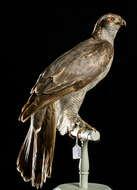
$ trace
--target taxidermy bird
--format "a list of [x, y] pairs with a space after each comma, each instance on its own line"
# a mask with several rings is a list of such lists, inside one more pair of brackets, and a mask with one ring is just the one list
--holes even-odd
[[32, 185], [37, 188], [42, 187], [47, 177], [51, 176], [56, 134], [56, 128], [62, 136], [70, 131], [79, 123], [80, 127], [95, 129], [83, 120], [79, 115], [79, 110], [82, 103], [87, 92], [94, 87], [106, 76], [110, 69], [114, 55], [114, 40], [120, 27], [126, 25], [126, 22], [118, 15], [109, 13], [98, 19], [90, 38], [80, 43], [70, 50], [58, 58], [41, 73], [36, 83], [32, 89], [30, 97], [22, 109], [19, 119], [20, 121], [25, 122], [30, 118], [30, 127], [27, 135], [19, 153], [17, 161], [17, 168], [25, 181], [31, 181]]

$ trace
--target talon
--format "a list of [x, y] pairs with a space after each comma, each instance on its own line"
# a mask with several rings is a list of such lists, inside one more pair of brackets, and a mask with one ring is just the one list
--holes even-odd
[[96, 132], [97, 131], [96, 128], [93, 127], [86, 123], [86, 128], [89, 129], [90, 129]]
[[69, 130], [68, 132], [68, 136], [72, 139], [74, 140], [75, 138], [71, 135], [71, 131], [72, 131], [74, 130]]
[[81, 132], [86, 130], [86, 128], [83, 128], [79, 129], [79, 130], [77, 134], [77, 137]]
[[86, 122], [84, 120], [83, 121], [81, 117], [79, 117], [77, 122], [80, 122], [80, 126], [88, 129], [91, 129], [96, 132], [96, 128], [95, 128], [91, 126]]
[[97, 132], [95, 131], [97, 131], [96, 128], [92, 127], [91, 127], [93, 131]]

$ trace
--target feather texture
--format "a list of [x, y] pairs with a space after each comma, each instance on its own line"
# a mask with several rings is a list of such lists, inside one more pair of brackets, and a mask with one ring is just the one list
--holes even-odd
[[50, 105], [31, 116], [31, 125], [25, 140], [20, 151], [17, 161], [17, 168], [20, 173], [25, 181], [32, 181], [32, 186], [39, 188], [42, 187], [43, 183], [46, 181], [46, 177], [50, 177], [51, 175], [52, 167], [52, 163], [53, 159], [55, 142], [56, 132], [56, 121], [55, 108], [55, 104], [50, 104]]
[[54, 151], [56, 132], [56, 127], [62, 135], [66, 134], [76, 123], [80, 119], [81, 123], [89, 128], [92, 127], [82, 120], [78, 114], [81, 105], [87, 92], [95, 86], [106, 76], [110, 69], [113, 60], [114, 52], [113, 44], [116, 35], [120, 27], [126, 23], [119, 15], [108, 13], [110, 14], [103, 15], [97, 22], [93, 32], [91, 38], [80, 43], [70, 50], [58, 58], [41, 73], [35, 85], [31, 90], [31, 95], [26, 104], [23, 107], [19, 119], [23, 122], [27, 121], [31, 116], [31, 124], [28, 133], [19, 153], [17, 161], [17, 168], [21, 173], [22, 176], [25, 181], [31, 181], [33, 186], [39, 189], [51, 174]]

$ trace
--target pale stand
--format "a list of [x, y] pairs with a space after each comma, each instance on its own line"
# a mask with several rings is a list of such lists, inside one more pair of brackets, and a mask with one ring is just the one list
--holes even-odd
[[[94, 141], [98, 141], [100, 138], [100, 133], [97, 131], [90, 130], [86, 130], [86, 131], [80, 133], [79, 136], [79, 137], [81, 140], [82, 147], [81, 148], [81, 157], [79, 165], [80, 182], [78, 183], [64, 184], [60, 185], [53, 190], [113, 190], [108, 187], [108, 186], [100, 184], [92, 183], [88, 183], [89, 167], [88, 147], [88, 140]], [[74, 136], [77, 136], [79, 129], [79, 127], [77, 127], [70, 133]]]

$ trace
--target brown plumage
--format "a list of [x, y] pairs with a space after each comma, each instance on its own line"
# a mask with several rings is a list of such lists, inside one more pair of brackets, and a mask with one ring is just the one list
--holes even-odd
[[[106, 41], [98, 42], [97, 40], [96, 44], [93, 44], [93, 41], [88, 40], [88, 41], [83, 42], [83, 44], [79, 44], [77, 48], [73, 49], [69, 52], [68, 57], [66, 54], [63, 60], [59, 62], [54, 62], [55, 64], [52, 64], [48, 71], [48, 73], [45, 69], [44, 74], [46, 73], [45, 78], [42, 73], [38, 81], [38, 82], [32, 90], [31, 92], [33, 93], [23, 108], [20, 116], [20, 120], [24, 122], [25, 121], [34, 113], [44, 106], [56, 101], [65, 95], [78, 90], [84, 87], [91, 82], [96, 79], [96, 77], [104, 71], [111, 58], [113, 55], [113, 49], [111, 44]], [[85, 61], [89, 62], [88, 63], [88, 67], [86, 69], [85, 64]], [[70, 63], [69, 61], [69, 57], [74, 59]], [[95, 65], [102, 61], [102, 64], [98, 65], [98, 67]], [[99, 53], [100, 55], [96, 61], [96, 58]], [[89, 48], [93, 46], [95, 47], [90, 50]], [[80, 67], [78, 63], [78, 62], [78, 58], [80, 62]], [[56, 63], [59, 63], [58, 67], [57, 67]], [[85, 69], [80, 70], [82, 69], [80, 68], [85, 68]], [[53, 74], [53, 70], [55, 71]]]
[[78, 114], [81, 105], [87, 91], [91, 89], [106, 76], [110, 69], [112, 63], [114, 52], [113, 43], [117, 32], [122, 25], [125, 25], [125, 21], [119, 16], [114, 14], [106, 14], [99, 19], [96, 24], [91, 38], [79, 44], [72, 49], [61, 56], [45, 69], [34, 86], [31, 91], [31, 95], [27, 102], [22, 109], [19, 119], [23, 122], [27, 121], [31, 116], [31, 125], [23, 145], [20, 151], [17, 162], [17, 168], [21, 173], [25, 181], [32, 181], [32, 185], [38, 188], [41, 187], [46, 180], [46, 177], [51, 175], [52, 163], [54, 152], [56, 129], [57, 128], [63, 136], [69, 131], [79, 122], [84, 126], [93, 128], [82, 120]]
[[34, 115], [31, 116], [31, 125], [25, 140], [21, 148], [17, 161], [17, 165], [18, 171], [20, 171], [23, 177], [24, 181], [32, 181], [32, 186], [36, 186], [37, 188], [42, 187], [44, 181], [45, 182], [46, 181], [46, 177], [51, 177], [52, 163], [54, 152], [55, 141], [56, 133], [56, 121], [55, 104], [53, 103], [54, 104], [49, 104], [49, 105], [42, 109]]

